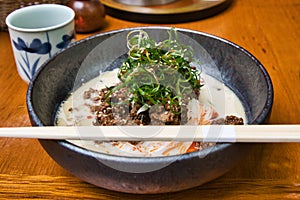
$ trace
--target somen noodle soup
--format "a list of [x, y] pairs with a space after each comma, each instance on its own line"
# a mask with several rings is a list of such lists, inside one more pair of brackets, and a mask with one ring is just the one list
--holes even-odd
[[[129, 56], [118, 69], [102, 72], [99, 76], [85, 83], [71, 94], [61, 105], [56, 116], [56, 125], [63, 126], [96, 126], [115, 125], [119, 126], [126, 125], [138, 126], [145, 125], [197, 125], [220, 124], [242, 124], [247, 122], [244, 108], [238, 97], [226, 86], [214, 78], [202, 72], [200, 76], [198, 63], [193, 60], [191, 50], [187, 47], [171, 39], [157, 43], [150, 39], [145, 31], [130, 33], [128, 39]], [[165, 156], [181, 154], [196, 151], [214, 145], [214, 143], [196, 142], [192, 141], [188, 142], [171, 141], [167, 142], [155, 141], [145, 141], [141, 142], [131, 141], [113, 141], [109, 142], [95, 141], [69, 141], [75, 144], [94, 151], [110, 154], [129, 156]]]
[[[171, 156], [159, 156], [147, 154], [140, 156], [129, 156], [128, 152], [114, 148], [120, 154], [114, 156], [115, 152], [101, 153], [100, 147], [105, 152], [113, 149], [106, 148], [98, 141], [78, 142], [62, 140], [50, 140], [40, 139], [40, 143], [47, 153], [61, 166], [77, 177], [96, 186], [115, 191], [139, 194], [148, 194], [172, 192], [180, 191], [201, 185], [219, 177], [227, 172], [248, 156], [255, 145], [230, 141], [192, 152]], [[126, 35], [133, 31], [143, 30], [158, 42], [168, 38], [169, 27], [135, 27], [101, 33], [76, 42], [72, 45], [55, 55], [43, 65], [29, 86], [27, 96], [28, 113], [33, 126], [50, 126], [55, 125], [55, 116], [58, 117], [57, 113], [70, 99], [74, 102], [65, 107], [67, 115], [74, 118], [74, 112], [80, 104], [77, 99], [81, 99], [90, 103], [90, 99], [96, 102], [98, 94], [94, 99], [93, 95], [98, 93], [91, 90], [89, 84], [94, 88], [100, 91], [110, 91], [115, 84], [130, 83], [130, 81], [114, 77], [119, 83], [114, 83], [107, 80], [107, 86], [100, 86], [105, 80], [105, 76], [110, 77], [122, 68], [121, 63], [130, 57], [126, 43]], [[260, 124], [266, 122], [271, 111], [273, 100], [273, 90], [271, 80], [263, 65], [250, 53], [241, 47], [227, 40], [209, 34], [180, 28], [176, 29], [180, 43], [193, 47], [194, 51], [195, 66], [200, 73], [200, 80], [199, 98], [190, 99], [193, 113], [200, 107], [196, 100], [200, 99], [206, 107], [212, 107], [220, 115], [215, 119], [220, 119], [232, 114], [242, 118], [246, 124]], [[117, 110], [123, 106], [131, 108], [137, 103], [129, 104], [125, 98], [124, 104], [114, 101], [110, 101], [114, 95], [121, 93], [124, 89], [119, 86], [119, 90], [112, 91], [112, 95], [101, 97], [109, 104], [101, 107], [94, 106], [94, 112], [87, 114], [92, 120], [93, 129], [98, 125], [101, 136], [101, 124], [113, 124], [117, 130], [123, 128], [122, 123], [133, 124], [129, 127], [127, 126], [122, 130], [135, 130], [133, 137], [137, 139], [139, 135], [135, 128], [141, 122], [148, 124], [139, 129], [152, 130], [152, 124], [162, 124], [162, 131], [171, 124], [167, 117], [173, 114], [188, 113], [186, 105], [182, 103], [180, 112], [168, 112], [168, 101], [164, 104], [146, 105], [141, 107], [140, 114], [144, 119], [135, 116], [131, 119], [121, 116], [124, 120], [118, 120], [120, 116]], [[181, 129], [187, 122], [185, 115], [176, 122], [181, 130], [180, 137], [184, 136], [185, 132]], [[161, 91], [146, 85], [139, 90], [148, 92], [144, 94], [156, 94], [152, 92]], [[114, 121], [104, 115], [104, 108], [109, 111], [109, 105], [113, 110]], [[180, 100], [181, 94], [175, 92], [164, 96]], [[176, 86], [177, 79], [169, 79], [170, 84], [165, 86]], [[240, 112], [231, 108], [239, 105], [243, 108]], [[232, 91], [240, 98], [232, 101]], [[77, 132], [85, 135], [84, 128], [79, 127]], [[80, 89], [86, 96], [76, 95]], [[183, 52], [175, 49], [175, 56]], [[153, 110], [159, 111], [160, 119]], [[193, 82], [197, 89], [198, 85], [194, 78]], [[146, 79], [142, 78], [139, 83], [144, 83]], [[77, 126], [74, 121], [68, 125]], [[99, 87], [92, 83], [95, 79]], [[187, 70], [193, 69], [185, 65]], [[150, 56], [150, 61], [156, 61]], [[142, 76], [132, 76], [129, 78], [134, 78]], [[173, 59], [169, 53], [167, 57]], [[224, 83], [226, 87], [217, 81]], [[110, 142], [104, 143], [109, 146]], [[185, 66], [180, 64], [179, 68]], [[169, 41], [168, 46], [172, 46]], [[225, 92], [229, 88], [229, 93]], [[145, 133], [141, 133], [143, 138]]]

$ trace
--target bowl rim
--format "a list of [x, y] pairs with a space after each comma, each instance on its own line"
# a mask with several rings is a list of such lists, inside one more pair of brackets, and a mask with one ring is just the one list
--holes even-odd
[[[131, 162], [135, 162], [143, 160], [142, 162], [148, 163], [155, 162], [164, 161], [164, 162], [177, 160], [188, 159], [192, 157], [202, 157], [206, 155], [207, 151], [209, 151], [209, 154], [216, 152], [229, 147], [238, 143], [219, 143], [214, 146], [206, 148], [202, 150], [183, 154], [167, 156], [151, 157], [134, 157], [118, 155], [108, 154], [103, 153], [87, 149], [76, 145], [66, 140], [50, 140], [56, 142], [60, 145], [66, 148], [84, 155], [90, 156], [95, 158], [99, 158], [112, 161], [116, 160], [117, 157], [118, 161]], [[238, 49], [245, 54], [258, 66], [264, 77], [267, 84], [267, 100], [260, 114], [255, 118], [251, 124], [259, 124], [264, 122], [268, 117], [270, 113], [272, 108], [274, 95], [273, 86], [270, 76], [267, 71], [259, 60], [247, 50], [240, 46], [235, 43], [221, 37], [211, 34], [203, 32], [190, 29], [180, 28], [174, 28], [178, 31], [185, 32], [200, 35], [214, 39], [224, 43], [228, 45]], [[53, 59], [58, 55], [71, 48], [94, 38], [100, 37], [125, 31], [139, 30], [140, 29], [146, 30], [153, 29], [168, 30], [175, 27], [161, 26], [139, 26], [141, 27], [124, 28], [105, 32], [96, 34], [85, 38], [70, 44], [68, 47], [64, 48], [55, 54], [42, 65], [34, 76], [32, 80], [29, 84], [26, 96], [27, 109], [31, 119], [34, 122], [35, 126], [45, 126], [40, 120], [38, 116], [34, 110], [32, 102], [32, 93], [36, 80], [47, 65]], [[41, 142], [46, 140], [40, 139]]]

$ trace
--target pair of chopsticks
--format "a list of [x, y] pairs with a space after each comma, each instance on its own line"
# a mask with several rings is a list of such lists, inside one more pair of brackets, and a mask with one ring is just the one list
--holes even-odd
[[288, 142], [300, 142], [300, 124], [296, 124], [294, 125], [212, 125], [190, 126], [126, 126], [58, 126], [36, 127], [22, 127], [0, 128], [0, 137], [17, 138], [55, 139], [56, 140], [86, 140], [115, 141], [193, 141], [216, 142], [234, 142], [257, 143], [265, 142], [269, 143]]

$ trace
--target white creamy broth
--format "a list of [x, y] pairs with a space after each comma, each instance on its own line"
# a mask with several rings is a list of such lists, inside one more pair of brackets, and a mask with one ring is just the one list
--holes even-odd
[[[246, 118], [244, 109], [238, 97], [227, 87], [222, 83], [218, 81], [214, 78], [206, 74], [202, 73], [202, 80], [204, 84], [200, 91], [200, 95], [199, 99], [191, 101], [188, 107], [188, 115], [194, 119], [189, 121], [188, 124], [201, 124], [209, 124], [212, 117], [215, 113], [218, 113], [219, 117], [223, 118], [227, 115], [232, 115], [243, 118], [245, 124], [246, 122]], [[107, 87], [114, 86], [120, 82], [117, 76], [118, 69], [111, 71], [102, 73], [97, 77], [85, 83], [70, 95], [62, 104], [57, 112], [56, 121], [56, 125], [61, 126], [93, 126], [93, 122], [95, 121], [95, 113], [90, 111], [90, 100], [84, 99], [84, 92], [92, 88], [98, 90]], [[141, 142], [134, 145], [128, 142], [108, 142], [72, 140], [71, 143], [85, 148], [91, 150], [109, 154], [129, 156], [165, 156], [186, 153], [193, 142], [177, 142], [173, 141], [167, 142], [155, 142], [151, 141], [147, 142]]]

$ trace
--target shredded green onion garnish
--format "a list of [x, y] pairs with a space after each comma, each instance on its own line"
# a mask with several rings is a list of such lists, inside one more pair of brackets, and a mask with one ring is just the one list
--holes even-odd
[[141, 107], [142, 111], [149, 109], [153, 105], [159, 104], [162, 105], [169, 104], [173, 113], [180, 114], [181, 110], [179, 108], [183, 101], [183, 100], [192, 96], [199, 92], [201, 86], [200, 81], [200, 71], [191, 63], [197, 63], [193, 58], [193, 49], [189, 46], [178, 43], [178, 35], [175, 29], [170, 29], [168, 39], [157, 43], [143, 30], [137, 30], [130, 32], [127, 36], [127, 45], [129, 49], [128, 57], [122, 64], [118, 72], [118, 77], [121, 81], [121, 84], [111, 89], [108, 96], [121, 88], [126, 87], [129, 89], [128, 101], [132, 104], [137, 104]]

